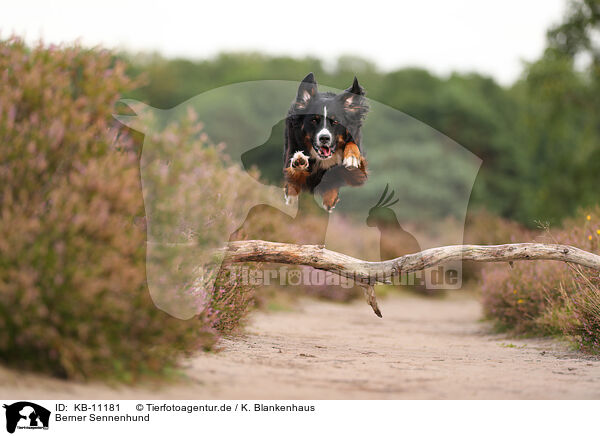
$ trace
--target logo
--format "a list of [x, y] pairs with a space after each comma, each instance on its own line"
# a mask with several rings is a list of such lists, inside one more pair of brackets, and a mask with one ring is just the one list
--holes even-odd
[[8, 405], [2, 405], [6, 410], [6, 429], [10, 434], [14, 433], [16, 429], [48, 429], [50, 416], [51, 412], [45, 408], [34, 403], [25, 401], [21, 401]]

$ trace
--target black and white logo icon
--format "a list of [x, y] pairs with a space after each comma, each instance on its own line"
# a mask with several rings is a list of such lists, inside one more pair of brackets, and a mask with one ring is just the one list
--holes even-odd
[[43, 407], [31, 402], [21, 401], [8, 405], [2, 405], [6, 410], [6, 429], [10, 434], [14, 433], [16, 429], [48, 429], [50, 416], [50, 411]]

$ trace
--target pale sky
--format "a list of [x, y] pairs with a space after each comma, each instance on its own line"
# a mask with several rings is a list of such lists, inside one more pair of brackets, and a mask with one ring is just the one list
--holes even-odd
[[93, 6], [91, 2], [62, 0], [53, 1], [5, 0], [0, 10], [0, 37], [5, 38], [14, 32], [32, 42], [40, 38], [49, 43], [69, 42], [79, 39], [82, 44], [121, 48], [133, 51], [157, 51], [168, 57], [180, 56], [195, 59], [210, 57], [222, 51], [260, 51], [265, 53], [295, 56], [310, 55], [329, 61], [346, 54], [357, 55], [374, 61], [383, 71], [415, 65], [443, 75], [456, 71], [474, 71], [493, 76], [505, 85], [518, 78], [524, 60], [534, 60], [543, 52], [546, 28], [561, 19], [566, 9], [566, 0], [507, 0], [499, 1], [473, 0], [351, 1], [247, 1], [237, 3], [217, 0], [186, 2], [181, 0], [151, 1], [104, 0]]

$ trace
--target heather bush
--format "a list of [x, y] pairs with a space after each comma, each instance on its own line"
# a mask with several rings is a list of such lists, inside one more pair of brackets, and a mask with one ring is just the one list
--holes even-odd
[[557, 320], [563, 332], [570, 337], [581, 350], [596, 353], [600, 352], [600, 281], [597, 276], [593, 277], [586, 276], [584, 273], [579, 273], [576, 279], [578, 283], [578, 291], [571, 296], [565, 295], [565, 309], [558, 313]]
[[[264, 190], [249, 182], [257, 179], [257, 174], [249, 174], [231, 162], [223, 152], [224, 145], [211, 145], [192, 109], [174, 120], [159, 119], [152, 113], [138, 114], [146, 133], [141, 160], [141, 174], [145, 207], [148, 243], [146, 265], [146, 274], [151, 295], [156, 305], [176, 317], [188, 319], [201, 312], [208, 315], [211, 327], [222, 333], [230, 333], [236, 329], [248, 310], [254, 303], [254, 287], [231, 276], [228, 269], [220, 265], [221, 256], [214, 253], [216, 248], [221, 248], [239, 223], [245, 219], [247, 212], [253, 205], [260, 204], [266, 199]], [[249, 265], [253, 270], [258, 265]]]
[[558, 309], [557, 305], [562, 299], [561, 289], [571, 286], [570, 274], [567, 264], [542, 261], [536, 262], [515, 262], [512, 267], [505, 264], [501, 265], [486, 266], [482, 271], [482, 297], [484, 312], [488, 317], [496, 321], [499, 328], [503, 330], [511, 330], [519, 334], [555, 334], [560, 333], [560, 329], [552, 319], [556, 314]]
[[[188, 321], [176, 319], [157, 309], [146, 288], [146, 231], [136, 144], [112, 116], [120, 93], [137, 85], [124, 74], [124, 67], [109, 52], [71, 47], [29, 47], [15, 38], [0, 42], [0, 252], [0, 361], [7, 365], [69, 378], [109, 377], [130, 381], [143, 374], [160, 374], [175, 364], [181, 354], [212, 347], [219, 331], [230, 331], [236, 327], [251, 303], [251, 289], [242, 292], [229, 282], [220, 283], [218, 288], [206, 290], [208, 302], [204, 311]], [[160, 140], [171, 142], [194, 140], [218, 184], [212, 187], [226, 198], [243, 170], [226, 165], [219, 157], [219, 150], [184, 129], [180, 132], [163, 135]], [[218, 221], [217, 204], [205, 207], [198, 212]]]
[[[570, 287], [565, 290], [572, 289], [572, 292], [563, 292], [562, 306], [558, 306], [552, 320], [563, 333], [573, 340], [576, 345], [582, 350], [595, 353], [600, 352], [600, 275], [597, 271], [574, 265], [570, 270]], [[559, 235], [558, 242], [573, 245], [596, 254], [600, 254], [600, 206], [586, 212], [580, 213], [576, 218], [567, 220], [564, 225], [563, 234]]]
[[[533, 262], [515, 262], [512, 268], [504, 264], [486, 266], [482, 273], [482, 296], [484, 313], [500, 327], [521, 334], [564, 335], [573, 341], [583, 350], [596, 352], [600, 350], [600, 283], [598, 272], [587, 268], [551, 261], [537, 261]], [[565, 221], [561, 229], [553, 230], [537, 238], [541, 242], [568, 244], [598, 254], [600, 238], [600, 206], [591, 211], [579, 213], [575, 218]]]

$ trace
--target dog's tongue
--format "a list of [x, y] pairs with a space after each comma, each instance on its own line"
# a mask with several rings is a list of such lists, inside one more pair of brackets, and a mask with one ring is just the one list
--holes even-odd
[[329, 156], [331, 153], [330, 147], [324, 146], [322, 148], [321, 146], [321, 151], [324, 156]]

